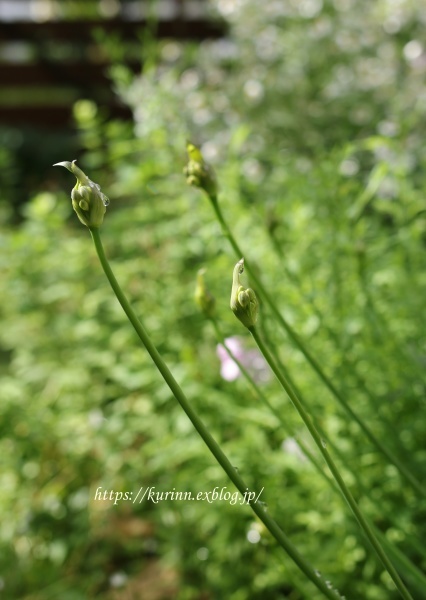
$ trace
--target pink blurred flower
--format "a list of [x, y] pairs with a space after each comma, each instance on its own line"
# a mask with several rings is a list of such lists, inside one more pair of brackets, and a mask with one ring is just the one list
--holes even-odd
[[[244, 366], [255, 381], [259, 383], [268, 381], [270, 378], [270, 371], [265, 359], [257, 349], [246, 349], [241, 338], [234, 336], [225, 339], [225, 344], [238, 361]], [[235, 381], [241, 374], [239, 367], [230, 357], [222, 344], [217, 344], [217, 354], [221, 363], [220, 372], [222, 378], [227, 381]]]

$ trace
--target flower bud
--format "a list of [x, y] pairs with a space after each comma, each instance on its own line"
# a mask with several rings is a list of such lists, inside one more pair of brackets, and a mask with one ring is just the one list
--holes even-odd
[[250, 329], [252, 327], [256, 324], [258, 314], [259, 306], [255, 292], [250, 288], [245, 288], [241, 285], [240, 276], [244, 270], [244, 260], [243, 258], [234, 266], [230, 306], [235, 315], [242, 323], [246, 327]]
[[200, 309], [207, 318], [211, 318], [214, 314], [215, 310], [215, 300], [214, 296], [210, 293], [206, 286], [204, 278], [205, 269], [200, 269], [197, 274], [197, 280], [195, 293], [194, 297], [196, 302]]
[[90, 180], [80, 168], [76, 164], [75, 160], [71, 162], [65, 161], [57, 163], [53, 166], [63, 166], [76, 176], [77, 182], [71, 193], [72, 205], [80, 221], [89, 228], [98, 228], [102, 224], [106, 208], [109, 204], [109, 199], [102, 193], [99, 185]]
[[217, 182], [213, 170], [205, 161], [198, 147], [189, 142], [187, 144], [188, 162], [184, 170], [188, 184], [202, 189], [212, 198], [216, 198], [217, 192]]

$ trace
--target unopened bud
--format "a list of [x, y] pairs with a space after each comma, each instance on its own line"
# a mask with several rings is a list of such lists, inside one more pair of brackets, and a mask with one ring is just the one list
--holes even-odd
[[204, 280], [205, 269], [200, 269], [197, 274], [197, 280], [195, 294], [195, 301], [203, 313], [207, 318], [211, 318], [214, 314], [215, 308], [215, 300], [214, 296], [210, 293], [206, 286], [205, 279]]
[[188, 162], [184, 170], [188, 184], [202, 189], [207, 193], [210, 198], [216, 198], [217, 192], [217, 182], [212, 168], [205, 162], [200, 150], [193, 143], [187, 142]]
[[107, 196], [101, 192], [100, 186], [89, 179], [81, 169], [76, 164], [75, 160], [71, 162], [65, 161], [57, 163], [53, 166], [63, 166], [76, 176], [77, 182], [71, 192], [72, 206], [80, 221], [89, 228], [98, 228], [102, 224], [106, 208], [109, 204], [109, 200]]
[[258, 301], [255, 292], [250, 288], [245, 288], [241, 285], [240, 276], [244, 270], [244, 259], [242, 259], [234, 266], [230, 306], [236, 317], [241, 321], [243, 325], [249, 329], [255, 325], [257, 320], [259, 307]]

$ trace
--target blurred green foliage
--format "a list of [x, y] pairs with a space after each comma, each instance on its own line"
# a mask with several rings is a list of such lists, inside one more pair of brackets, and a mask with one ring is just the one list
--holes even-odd
[[[421, 481], [425, 476], [425, 359], [426, 224], [424, 126], [424, 49], [419, 41], [424, 10], [415, 2], [291, 1], [285, 3], [218, 0], [216, 7], [230, 23], [230, 38], [195, 46], [170, 42], [148, 46], [144, 74], [134, 77], [119, 63], [113, 69], [117, 90], [133, 110], [135, 124], [110, 120], [88, 100], [76, 103], [75, 115], [85, 153], [81, 166], [112, 200], [103, 227], [104, 243], [119, 280], [180, 384], [232, 461], [253, 489], [265, 488], [262, 498], [302, 552], [347, 598], [389, 599], [398, 597], [345, 506], [294, 448], [274, 417], [259, 404], [241, 379], [229, 383], [221, 378], [214, 334], [192, 301], [197, 269], [207, 267], [206, 281], [216, 298], [218, 316], [226, 336], [241, 335], [249, 349], [254, 346], [228, 308], [235, 259], [203, 194], [186, 186], [183, 172], [186, 138], [201, 143], [205, 158], [216, 167], [221, 206], [248, 258], [255, 263], [283, 312], [348, 401]], [[47, 191], [30, 198], [21, 227], [1, 229], [0, 423], [1, 496], [0, 575], [4, 598], [81, 600], [87, 598], [267, 599], [286, 598], [320, 598], [244, 506], [202, 502], [118, 503], [94, 500], [96, 489], [137, 492], [140, 487], [197, 492], [230, 485], [188, 422], [140, 345], [104, 279], [88, 234], [72, 214], [68, 191], [75, 182], [60, 173], [52, 173], [68, 193]], [[366, 514], [414, 564], [425, 569], [425, 506], [344, 415], [300, 355], [279, 332], [269, 312], [261, 306], [260, 323], [344, 460], [339, 464]], [[294, 437], [306, 437], [298, 417], [273, 379], [263, 385], [270, 402], [283, 412]], [[412, 587], [414, 598], [424, 598], [426, 591]], [[354, 472], [369, 494], [356, 489]], [[0, 154], [2, 170], [14, 167]], [[58, 154], [54, 162], [75, 158]]]

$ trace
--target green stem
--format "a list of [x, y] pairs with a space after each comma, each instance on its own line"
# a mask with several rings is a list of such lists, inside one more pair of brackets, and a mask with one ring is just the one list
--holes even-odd
[[[283, 430], [287, 435], [291, 436], [292, 434], [278, 410], [273, 407], [273, 406], [249, 373], [227, 345], [216, 319], [212, 317], [210, 319], [215, 330], [218, 342], [222, 344], [228, 355], [237, 365], [246, 381], [252, 388], [257, 396], [279, 421]], [[426, 577], [395, 545], [388, 541], [386, 537], [374, 524], [369, 521], [370, 525], [373, 529], [376, 536], [380, 538], [382, 545], [386, 546], [388, 553], [392, 555], [397, 563], [402, 566], [413, 584], [418, 590], [426, 589]], [[297, 441], [302, 451], [320, 475], [340, 498], [342, 498], [340, 491], [335, 482], [330, 476], [326, 474], [320, 464], [304, 442], [300, 438]], [[362, 485], [358, 478], [356, 473], [352, 473], [364, 496], [370, 499], [369, 495]], [[295, 388], [294, 383], [289, 380], [291, 386]], [[284, 376], [288, 378], [288, 374], [284, 373]], [[280, 362], [278, 367], [282, 368]], [[319, 433], [323, 435], [320, 428]], [[296, 389], [296, 393], [300, 396]]]
[[236, 364], [247, 381], [250, 385], [257, 396], [274, 415], [280, 423], [283, 428], [290, 434], [287, 429], [278, 410], [275, 409], [266, 396], [262, 392], [259, 387], [242, 364], [229, 348], [227, 345], [223, 335], [215, 318], [209, 317], [215, 331], [218, 342], [223, 346], [226, 352], [231, 359]]
[[385, 568], [393, 580], [402, 597], [406, 600], [412, 600], [412, 597], [402, 581], [396, 570], [384, 551], [380, 543], [376, 537], [370, 525], [361, 512], [355, 500], [347, 487], [327, 449], [325, 440], [321, 438], [319, 433], [296, 393], [277, 366], [271, 354], [259, 335], [255, 327], [248, 328], [256, 343], [282, 386], [287, 393], [289, 397], [309, 431], [315, 443], [320, 451], [334, 478], [342, 494], [352, 511], [360, 526], [373, 547]]
[[[426, 498], [426, 491], [421, 484], [410, 472], [405, 466], [374, 434], [371, 430], [350, 406], [330, 379], [326, 375], [317, 361], [293, 329], [281, 314], [274, 302], [254, 270], [251, 268], [250, 263], [245, 260], [244, 265], [255, 285], [256, 290], [268, 305], [281, 326], [303, 354], [314, 370], [325, 385], [345, 410], [358, 425], [370, 441], [381, 453], [385, 455], [390, 462], [396, 466], [400, 473], [411, 486], [419, 493]], [[216, 216], [221, 226], [223, 233], [227, 238], [238, 258], [242, 258], [244, 254], [235, 239], [227, 223], [224, 218], [216, 197], [209, 196]]]
[[[266, 330], [264, 320], [261, 321], [262, 329], [262, 336], [270, 348], [272, 348], [277, 366], [283, 373], [285, 377], [298, 396], [302, 403], [306, 406], [307, 404], [301, 392], [296, 383], [280, 359], [277, 351]], [[407, 534], [402, 524], [398, 514], [388, 512], [385, 516], [396, 528], [405, 533], [408, 542], [424, 559], [426, 556], [426, 551], [418, 540], [411, 534]], [[364, 497], [368, 499], [375, 508], [377, 503], [374, 502], [369, 493], [363, 485], [356, 469], [350, 472], [355, 481], [357, 487]], [[330, 443], [329, 445], [342, 464], [346, 465], [347, 460], [337, 445]], [[321, 436], [325, 438], [327, 437], [319, 425], [317, 420], [317, 428]], [[299, 444], [304, 452], [305, 451], [300, 440]], [[274, 414], [278, 414], [276, 410]]]
[[[90, 229], [95, 247], [104, 272], [117, 298], [130, 322], [174, 396], [217, 461], [243, 496], [247, 493], [248, 487], [237, 471], [232, 465], [191, 405], [153, 343], [144, 327], [134, 312], [116, 279], [106, 257], [98, 228]], [[322, 578], [318, 577], [311, 565], [301, 556], [297, 549], [274, 520], [263, 507], [260, 502], [250, 502], [250, 507], [281, 546], [298, 567], [323, 594], [331, 600], [341, 597], [337, 593], [330, 589]]]

